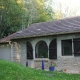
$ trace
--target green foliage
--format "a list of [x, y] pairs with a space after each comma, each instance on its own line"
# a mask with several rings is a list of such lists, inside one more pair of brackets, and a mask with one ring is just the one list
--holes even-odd
[[11, 34], [19, 30], [24, 29], [31, 24], [39, 22], [49, 21], [53, 19], [52, 16], [53, 12], [51, 8], [52, 7], [46, 7], [45, 2], [44, 0], [1, 0], [0, 3], [0, 38], [7, 36], [10, 34]]
[[[28, 24], [27, 22], [28, 26], [33, 23], [42, 22], [48, 21], [53, 19], [49, 13], [48, 9], [46, 8], [44, 0], [25, 0], [25, 1], [24, 5], [26, 6], [24, 6], [26, 10], [26, 14], [27, 20]], [[27, 15], [28, 15], [28, 16], [27, 17]]]
[[12, 33], [20, 29], [21, 29], [22, 17], [22, 16], [24, 12], [25, 11], [21, 8], [23, 8], [22, 4], [20, 4], [16, 1], [18, 0], [1, 0], [0, 3], [0, 13], [1, 11], [0, 16], [0, 37], [2, 37], [7, 36], [7, 35]]
[[33, 69], [26, 67], [25, 67], [20, 64], [18, 64], [13, 62], [5, 61], [0, 60], [0, 80], [80, 80], [80, 74], [68, 74], [61, 72], [55, 72], [45, 71]]

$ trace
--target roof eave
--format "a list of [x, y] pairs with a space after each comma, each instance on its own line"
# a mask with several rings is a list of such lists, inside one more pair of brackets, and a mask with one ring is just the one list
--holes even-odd
[[0, 42], [0, 44], [5, 43], [10, 43], [12, 41], [2, 41], [4, 42]]
[[76, 33], [80, 33], [80, 30], [72, 32], [62, 32], [56, 33], [58, 32], [54, 33], [47, 34], [37, 35], [29, 36], [19, 37], [11, 39], [12, 40], [20, 39], [29, 38], [39, 37], [52, 36], [53, 35], [54, 36], [61, 35], [72, 34]]

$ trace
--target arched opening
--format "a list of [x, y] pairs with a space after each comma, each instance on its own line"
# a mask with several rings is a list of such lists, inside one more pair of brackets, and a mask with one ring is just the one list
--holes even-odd
[[49, 59], [57, 59], [57, 43], [56, 39], [55, 39], [51, 41], [49, 47]]
[[36, 46], [35, 57], [38, 58], [48, 58], [48, 49], [47, 45], [45, 41], [41, 41], [39, 42], [38, 42]]
[[33, 50], [32, 46], [30, 42], [27, 42], [27, 59], [33, 59]]

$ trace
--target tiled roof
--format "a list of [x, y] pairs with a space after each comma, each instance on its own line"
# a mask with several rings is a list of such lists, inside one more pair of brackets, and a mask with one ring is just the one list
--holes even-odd
[[0, 42], [0, 43], [4, 43], [5, 41], [5, 43], [11, 41], [9, 40], [13, 38], [13, 36], [14, 36], [18, 33], [14, 33], [6, 37], [1, 39]]
[[24, 30], [22, 31], [17, 32], [7, 37], [2, 39], [1, 41], [0, 39], [0, 43], [2, 40], [2, 42], [8, 39], [8, 40], [13, 39], [23, 38], [34, 37], [42, 36], [53, 35], [63, 34], [72, 33], [80, 32], [80, 16], [76, 16], [78, 17], [67, 18], [59, 20], [57, 20], [49, 22], [45, 22], [37, 23], [33, 24]]

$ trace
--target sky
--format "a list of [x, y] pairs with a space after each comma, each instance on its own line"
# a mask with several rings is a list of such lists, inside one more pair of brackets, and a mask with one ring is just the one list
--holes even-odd
[[58, 1], [62, 3], [67, 3], [65, 4], [70, 5], [79, 6], [80, 5], [80, 1], [78, 0], [52, 0], [54, 1]]
[[[62, 12], [65, 13], [67, 12], [69, 14], [72, 10], [75, 11], [77, 16], [80, 16], [80, 0], [52, 0], [53, 2], [52, 1], [52, 6], [55, 10], [59, 10], [61, 7]], [[67, 10], [68, 7], [68, 12]]]
[[66, 6], [64, 5], [68, 6], [72, 8], [75, 8], [80, 7], [80, 0], [51, 0], [53, 1], [57, 3], [57, 4], [60, 3], [64, 6]]

